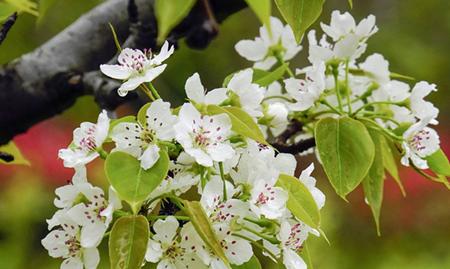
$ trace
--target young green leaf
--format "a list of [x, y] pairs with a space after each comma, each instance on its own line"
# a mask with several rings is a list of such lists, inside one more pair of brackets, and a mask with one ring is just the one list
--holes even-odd
[[300, 42], [303, 35], [308, 27], [318, 18], [322, 11], [324, 0], [274, 0], [281, 14], [285, 20], [291, 27], [293, 31], [296, 38], [297, 42]]
[[367, 174], [372, 164], [374, 158], [375, 152], [374, 144], [364, 124], [348, 117], [343, 117], [339, 118], [324, 118], [318, 121], [315, 127], [315, 138], [319, 155], [326, 173], [332, 185], [338, 194], [343, 198], [358, 186]]
[[184, 209], [185, 213], [189, 216], [192, 223], [195, 229], [204, 242], [212, 251], [212, 252], [224, 262], [229, 269], [230, 265], [220, 244], [208, 218], [201, 205], [199, 201], [191, 201], [183, 200]]
[[287, 64], [282, 65], [271, 72], [263, 71], [265, 70], [254, 69], [253, 78], [254, 83], [258, 84], [263, 87], [269, 86], [272, 83], [282, 78], [285, 73], [288, 66]]
[[144, 170], [141, 166], [139, 160], [126, 153], [118, 151], [110, 153], [107, 158], [105, 164], [105, 171], [109, 181], [121, 198], [128, 202], [134, 209], [143, 201], [147, 198], [150, 193], [156, 188], [167, 175], [169, 164], [169, 158], [167, 153], [164, 149], [159, 151], [160, 156], [158, 160], [151, 168]]
[[257, 257], [256, 256], [252, 256], [252, 258], [247, 262], [241, 265], [232, 265], [231, 268], [234, 269], [260, 269], [262, 268], [260, 263]]
[[444, 152], [440, 149], [431, 155], [426, 157], [425, 159], [426, 159], [430, 169], [434, 172], [439, 175], [446, 176], [450, 176], [450, 164], [448, 159]]
[[0, 23], [1, 23], [5, 20], [15, 12], [17, 11], [17, 8], [7, 3], [0, 2]]
[[221, 107], [214, 105], [208, 105], [207, 110], [208, 114], [213, 115], [225, 113], [230, 117], [232, 124], [232, 130], [237, 133], [244, 136], [252, 139], [262, 144], [268, 145], [268, 143], [265, 139], [264, 136], [258, 126], [253, 120], [250, 115], [249, 115], [243, 110], [237, 107]]
[[381, 139], [381, 149], [383, 157], [383, 163], [384, 167], [392, 177], [399, 187], [401, 192], [403, 196], [407, 196], [403, 185], [400, 178], [397, 165], [398, 161], [395, 156], [394, 147], [393, 143], [392, 142], [387, 139], [389, 138], [384, 137], [384, 139]]
[[151, 104], [152, 103], [147, 103], [141, 107], [138, 112], [137, 117], [138, 122], [143, 126], [147, 125], [146, 124], [146, 115], [147, 111]]
[[364, 179], [362, 183], [365, 196], [370, 207], [374, 218], [378, 235], [380, 235], [380, 231], [379, 220], [381, 207], [383, 198], [384, 174], [383, 152], [382, 148], [384, 137], [380, 132], [370, 128], [368, 130], [373, 142], [375, 146], [375, 155], [374, 160], [371, 166], [367, 175]]
[[156, 0], [154, 5], [156, 20], [157, 18], [158, 31], [158, 35], [157, 39], [159, 44], [162, 44], [171, 30], [181, 22], [188, 14], [192, 8], [196, 1], [197, 0]]
[[294, 177], [282, 173], [279, 177], [276, 185], [282, 188], [289, 193], [289, 197], [287, 203], [287, 207], [292, 213], [297, 218], [305, 223], [309, 226], [314, 228], [318, 228], [320, 224], [320, 213], [316, 203], [312, 195], [305, 185], [298, 179]]
[[270, 27], [271, 4], [271, 0], [245, 0], [248, 5], [253, 11], [257, 16], [261, 22], [269, 27]]
[[29, 166], [30, 165], [29, 161], [25, 158], [18, 147], [16, 146], [14, 142], [10, 141], [7, 145], [0, 146], [0, 164], [17, 165], [25, 165]]
[[109, 240], [109, 252], [111, 269], [137, 269], [141, 268], [146, 253], [149, 236], [149, 225], [147, 220], [144, 216], [138, 215], [140, 216], [125, 216], [117, 220], [112, 229]]

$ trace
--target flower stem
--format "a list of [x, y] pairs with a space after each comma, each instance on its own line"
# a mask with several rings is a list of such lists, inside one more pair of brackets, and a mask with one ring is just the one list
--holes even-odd
[[358, 109], [353, 113], [352, 112], [352, 116], [354, 116], [359, 112], [363, 110], [368, 107], [375, 105], [387, 104], [400, 105], [404, 102], [400, 102], [384, 101], [375, 101], [377, 102], [372, 102], [364, 104], [363, 106]]
[[239, 237], [252, 243], [252, 244], [268, 254], [275, 260], [278, 260], [276, 255], [271, 251], [265, 247], [260, 243], [256, 241], [255, 241], [250, 238], [240, 234], [234, 233], [232, 234], [233, 236]]
[[156, 89], [152, 83], [149, 83], [150, 90], [153, 96], [157, 99], [161, 99], [161, 98]]
[[156, 100], [155, 98], [150, 91], [145, 85], [146, 84], [141, 84], [140, 87], [141, 90], [148, 96], [151, 101], [155, 101]]
[[285, 62], [282, 56], [279, 52], [275, 52], [274, 55], [280, 65], [285, 65], [287, 66], [286, 71], [290, 77], [295, 77], [294, 73], [293, 73], [288, 64], [288, 63]]
[[339, 110], [342, 112], [343, 110], [342, 102], [342, 98], [340, 94], [339, 86], [338, 75], [338, 71], [337, 67], [333, 67], [333, 75], [335, 86], [335, 91], [337, 98]]
[[184, 221], [188, 221], [191, 219], [187, 216], [183, 216], [171, 215], [155, 215], [153, 216], [151, 215], [146, 218], [150, 221], [161, 219], [165, 219], [170, 216], [172, 216], [176, 218], [178, 220]]
[[219, 162], [219, 167], [221, 178], [223, 182], [223, 200], [226, 201], [228, 200], [227, 195], [226, 182], [224, 174], [223, 163], [224, 162]]
[[279, 240], [273, 237], [272, 237], [265, 235], [246, 226], [242, 225], [241, 227], [245, 230], [262, 238], [273, 244], [279, 244], [280, 242]]
[[323, 100], [320, 102], [329, 108], [334, 112], [340, 115], [344, 114], [343, 113], [335, 108], [330, 104], [329, 103], [328, 101], [324, 100]]
[[351, 102], [350, 97], [349, 80], [349, 62], [348, 59], [345, 63], [345, 75], [346, 93], [346, 97], [347, 101], [348, 109], [349, 114], [352, 114]]

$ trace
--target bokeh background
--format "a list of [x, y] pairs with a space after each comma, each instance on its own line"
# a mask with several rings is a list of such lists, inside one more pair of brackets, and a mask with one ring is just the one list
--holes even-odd
[[[382, 237], [377, 236], [369, 208], [365, 205], [360, 188], [351, 194], [347, 203], [337, 197], [318, 168], [315, 173], [319, 186], [327, 195], [327, 204], [322, 211], [323, 227], [331, 242], [331, 247], [323, 239], [314, 239], [311, 243], [311, 253], [315, 268], [350, 269], [354, 268], [381, 269], [401, 268], [420, 269], [435, 269], [450, 268], [450, 193], [441, 185], [426, 180], [406, 169], [401, 171], [407, 193], [406, 198], [402, 196], [397, 186], [388, 178], [385, 184], [385, 198], [381, 216]], [[37, 125], [24, 134], [13, 139], [31, 162], [31, 167], [0, 165], [0, 268], [16, 269], [29, 268], [59, 268], [60, 261], [51, 259], [39, 242], [47, 234], [45, 219], [50, 217], [55, 210], [52, 204], [55, 188], [64, 184], [72, 175], [72, 170], [62, 167], [62, 161], [57, 158], [57, 150], [70, 144], [72, 132], [82, 121], [95, 121], [99, 110], [91, 97], [82, 97], [72, 108], [61, 115]], [[450, 88], [450, 0], [354, 0], [353, 14], [358, 21], [369, 14], [375, 14], [380, 31], [370, 39], [367, 53], [380, 52], [389, 60], [392, 71], [436, 83], [440, 91], [428, 97], [441, 109], [438, 128], [445, 153], [450, 154], [449, 92]], [[219, 35], [205, 51], [190, 50], [182, 41], [178, 51], [169, 59], [167, 71], [154, 83], [163, 97], [176, 103], [182, 103], [184, 80], [194, 72], [199, 72], [207, 88], [219, 86], [226, 75], [250, 64], [239, 57], [232, 47], [239, 39], [252, 38], [258, 33], [259, 22], [248, 9], [231, 16], [221, 27]], [[6, 63], [36, 47], [47, 40], [101, 1], [95, 0], [56, 0], [56, 4], [46, 11], [42, 19], [23, 13], [0, 49], [0, 64]], [[327, 0], [320, 20], [329, 23], [331, 11], [335, 9], [348, 10], [347, 0]], [[106, 186], [101, 160], [89, 166], [89, 179], [100, 186]], [[296, 58], [292, 66], [302, 66], [306, 63], [305, 50]], [[314, 158], [301, 158], [300, 165], [305, 168]], [[118, 109], [119, 114], [131, 113], [131, 107], [124, 106]], [[100, 268], [108, 268], [106, 254]], [[312, 28], [320, 28], [316, 22]]]

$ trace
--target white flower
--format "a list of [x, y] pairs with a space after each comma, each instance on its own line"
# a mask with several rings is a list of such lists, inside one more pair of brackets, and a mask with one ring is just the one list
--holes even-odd
[[44, 247], [48, 250], [50, 256], [56, 258], [63, 258], [64, 260], [61, 265], [60, 269], [94, 269], [98, 266], [100, 259], [98, 250], [94, 247], [86, 248], [82, 246], [79, 239], [80, 227], [61, 215], [61, 228], [51, 231], [41, 242]]
[[439, 137], [436, 131], [426, 126], [430, 121], [430, 118], [427, 118], [418, 122], [414, 124], [408, 129], [403, 133], [404, 142], [402, 143], [402, 147], [404, 151], [404, 154], [401, 160], [401, 163], [406, 166], [409, 166], [409, 159], [417, 167], [421, 169], [427, 169], [428, 167], [427, 161], [424, 158], [436, 152], [440, 148], [439, 143], [440, 145]]
[[374, 101], [384, 101], [399, 102], [404, 100], [410, 97], [410, 89], [409, 85], [403, 82], [395, 80], [393, 80], [386, 83], [372, 93], [372, 97]]
[[250, 192], [251, 193], [251, 197], [249, 201], [251, 210], [258, 216], [262, 215], [270, 219], [276, 219], [282, 216], [286, 209], [286, 204], [288, 197], [288, 193], [280, 187], [275, 187], [274, 185], [277, 179], [271, 178], [261, 178], [254, 183], [253, 187]]
[[359, 64], [360, 69], [364, 70], [365, 72], [369, 73], [369, 76], [374, 78], [375, 81], [382, 85], [383, 84], [388, 83], [390, 80], [389, 62], [385, 59], [384, 58], [381, 54], [376, 53], [367, 57], [365, 61], [363, 63]]
[[118, 65], [110, 65], [106, 64], [100, 65], [100, 70], [106, 75], [112, 78], [125, 81], [118, 90], [118, 94], [123, 97], [127, 95], [128, 92], [137, 88], [140, 84], [152, 81], [164, 71], [167, 65], [161, 63], [171, 56], [174, 51], [174, 47], [172, 45], [169, 50], [169, 43], [166, 41], [163, 45], [159, 53], [155, 55], [148, 55], [140, 50], [127, 48], [123, 49], [118, 57]]
[[153, 226], [155, 233], [150, 240], [149, 238], [147, 250], [145, 257], [146, 261], [153, 263], [158, 263], [157, 269], [172, 269], [201, 268], [207, 268], [205, 266], [195, 253], [195, 249], [191, 249], [188, 243], [190, 242], [181, 239], [178, 233], [179, 223], [172, 215], [163, 220], [157, 220]]
[[77, 167], [85, 165], [99, 156], [97, 150], [101, 148], [108, 135], [110, 119], [109, 119], [105, 110], [103, 110], [100, 114], [98, 118], [97, 124], [86, 122], [81, 123], [80, 127], [75, 129], [73, 133], [73, 143], [66, 149], [61, 149], [58, 154], [60, 158], [64, 160], [64, 167]]
[[208, 182], [205, 186], [203, 190], [202, 195], [200, 202], [206, 213], [210, 219], [212, 223], [220, 223], [229, 222], [235, 218], [241, 218], [245, 217], [249, 209], [247, 203], [237, 199], [232, 198], [233, 194], [236, 192], [233, 185], [229, 181], [225, 181], [225, 185], [227, 196], [227, 200], [224, 199], [224, 187], [222, 179], [218, 176], [213, 176]]
[[324, 206], [325, 202], [325, 196], [322, 191], [321, 191], [315, 186], [316, 184], [316, 180], [315, 178], [311, 176], [311, 174], [314, 169], [314, 163], [311, 163], [306, 169], [302, 171], [300, 176], [299, 179], [308, 189], [312, 195], [319, 209], [320, 209]]
[[253, 75], [253, 69], [246, 69], [233, 75], [227, 86], [227, 88], [237, 95], [238, 99], [238, 104], [235, 104], [240, 107], [244, 110], [250, 115], [254, 117], [262, 116], [262, 112], [260, 110], [260, 105], [264, 97], [264, 91], [258, 84], [252, 83]]
[[109, 201], [106, 200], [104, 196], [103, 190], [97, 187], [90, 186], [90, 188], [83, 189], [83, 199], [88, 201], [79, 203], [67, 211], [67, 215], [76, 223], [81, 226], [80, 243], [82, 247], [95, 247], [102, 241], [103, 236], [112, 220], [114, 210], [121, 208], [121, 202], [114, 190], [110, 186], [109, 193]]
[[284, 26], [280, 20], [275, 17], [270, 17], [271, 31], [271, 35], [265, 25], [260, 28], [260, 37], [257, 37], [253, 40], [240, 40], [235, 46], [236, 51], [243, 57], [250, 61], [255, 62], [254, 67], [259, 69], [268, 70], [275, 64], [277, 60], [273, 55], [274, 51], [280, 53], [283, 60], [287, 61], [293, 58], [302, 48], [302, 46], [298, 45], [295, 39], [294, 33], [289, 25]]
[[220, 88], [216, 89], [206, 92], [206, 90], [202, 84], [198, 72], [189, 77], [186, 82], [185, 87], [186, 93], [188, 98], [193, 101], [200, 104], [213, 104], [218, 105], [224, 101], [228, 98], [227, 93], [227, 88]]
[[314, 30], [312, 30], [308, 33], [309, 49], [309, 54], [308, 58], [311, 63], [321, 62], [322, 61], [327, 62], [333, 59], [346, 60], [352, 61], [358, 58], [365, 52], [367, 45], [363, 41], [362, 43], [356, 34], [349, 34], [335, 43], [334, 45], [328, 43], [327, 39], [325, 35], [323, 35], [318, 45]]
[[127, 152], [141, 161], [141, 167], [145, 169], [149, 169], [158, 161], [160, 149], [158, 145], [159, 140], [166, 141], [174, 139], [174, 132], [173, 127], [177, 120], [176, 116], [172, 115], [170, 108], [170, 104], [159, 99], [151, 103], [151, 104], [146, 113], [146, 123], [139, 123], [125, 122], [117, 124], [114, 128], [111, 135], [112, 140], [116, 143], [116, 150]]
[[201, 165], [209, 167], [213, 165], [213, 161], [220, 162], [232, 158], [234, 154], [234, 150], [226, 141], [231, 131], [231, 122], [228, 116], [225, 114], [210, 116], [204, 116], [199, 113], [192, 104], [186, 103], [181, 107], [179, 114], [179, 122], [175, 125], [176, 139], [183, 147], [186, 153], [195, 158], [196, 162]]
[[274, 136], [277, 136], [283, 132], [286, 128], [289, 122], [288, 119], [289, 110], [285, 104], [278, 102], [274, 102], [276, 103], [271, 103], [267, 106], [267, 110], [265, 112], [266, 116], [269, 118], [270, 122], [268, 124], [268, 128], [269, 126], [270, 130]]
[[310, 67], [306, 72], [305, 78], [304, 80], [293, 78], [284, 79], [286, 90], [290, 96], [296, 100], [296, 103], [290, 104], [290, 109], [297, 111], [304, 111], [312, 107], [314, 104], [320, 97], [325, 88], [325, 66], [324, 62], [320, 62]]
[[334, 40], [332, 41], [337, 41], [345, 37], [350, 34], [354, 34], [361, 39], [365, 39], [369, 37], [378, 31], [378, 29], [375, 25], [375, 16], [371, 15], [364, 19], [363, 19], [357, 26], [354, 19], [350, 13], [346, 12], [342, 14], [336, 10], [332, 12], [332, 15], [330, 25], [327, 25], [321, 22], [321, 27], [324, 32]]
[[430, 124], [436, 124], [439, 122], [435, 119], [438, 116], [439, 110], [431, 103], [424, 100], [424, 98], [433, 91], [437, 91], [435, 84], [430, 84], [424, 81], [421, 81], [414, 86], [411, 93], [410, 100], [410, 106], [413, 113], [417, 118], [421, 120], [427, 118], [431, 118]]

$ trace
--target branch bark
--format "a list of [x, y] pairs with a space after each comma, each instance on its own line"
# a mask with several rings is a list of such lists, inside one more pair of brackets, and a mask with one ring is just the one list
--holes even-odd
[[[96, 100], [102, 108], [113, 110], [120, 104], [137, 96], [131, 95], [121, 99], [115, 92], [119, 85], [117, 81], [110, 80], [97, 71], [100, 64], [107, 62], [115, 56], [116, 50], [108, 23], [114, 26], [120, 40], [126, 40], [126, 44], [130, 46], [154, 48], [156, 42], [143, 37], [146, 29], [152, 37], [156, 32], [152, 0], [136, 0], [136, 4], [139, 8], [139, 21], [138, 30], [130, 35], [130, 23], [127, 10], [127, 1], [121, 0], [109, 0], [84, 15], [63, 31], [41, 46], [33, 51], [0, 68], [0, 145], [5, 144], [16, 135], [22, 133], [35, 124], [58, 114], [72, 106], [78, 97], [88, 94], [94, 95]], [[197, 4], [187, 17], [171, 34], [169, 39], [175, 41], [185, 37], [189, 45], [196, 48], [203, 48], [210, 42], [215, 35], [211, 35], [206, 22], [208, 18], [204, 15], [204, 9]], [[222, 21], [231, 14], [235, 13], [246, 6], [244, 0], [209, 0], [218, 22]]]

